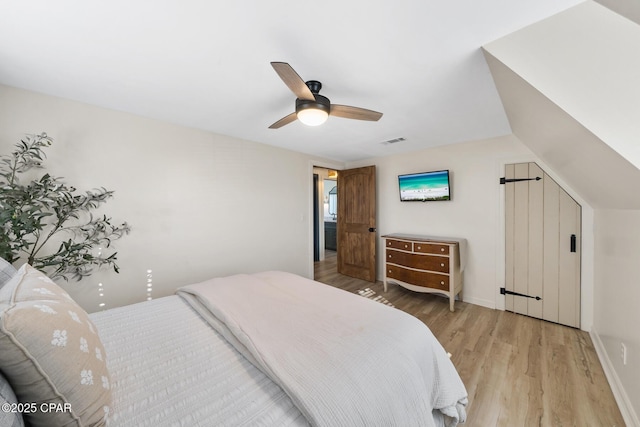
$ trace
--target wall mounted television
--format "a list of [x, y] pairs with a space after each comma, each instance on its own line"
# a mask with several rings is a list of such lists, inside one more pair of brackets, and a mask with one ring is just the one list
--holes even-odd
[[435, 171], [398, 175], [400, 195], [400, 201], [419, 201], [423, 202], [430, 201], [451, 200], [450, 181], [449, 170], [441, 170]]

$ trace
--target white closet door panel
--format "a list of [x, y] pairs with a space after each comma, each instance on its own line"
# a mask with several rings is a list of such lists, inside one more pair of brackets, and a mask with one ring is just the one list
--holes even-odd
[[[505, 179], [526, 179], [522, 181], [505, 183], [505, 289], [522, 295], [506, 295], [505, 308], [510, 311], [574, 327], [580, 327], [580, 230], [581, 208], [566, 192], [535, 163], [505, 165]], [[576, 251], [571, 253], [571, 237], [576, 234]], [[543, 299], [536, 300], [537, 295]], [[542, 180], [535, 180], [539, 176]]]
[[[515, 188], [514, 199], [514, 276], [514, 291], [521, 294], [527, 294], [528, 290], [528, 282], [529, 240], [528, 230], [529, 216], [529, 186], [528, 181], [521, 181], [510, 184]], [[526, 298], [520, 297], [514, 297], [514, 312], [527, 315], [528, 303]], [[529, 178], [529, 173], [528, 164], [515, 164], [515, 178]]]
[[[580, 321], [580, 278], [579, 280], [580, 252], [579, 244], [580, 238], [580, 214], [579, 206], [565, 191], [560, 191], [560, 255], [559, 262], [560, 266], [559, 283], [559, 323], [575, 327], [579, 327]], [[571, 252], [570, 250], [572, 234], [576, 236], [576, 252]]]
[[[515, 186], [506, 184], [505, 189], [505, 288], [510, 291], [514, 291], [514, 215]], [[505, 302], [505, 309], [508, 311], [514, 311], [514, 295], [506, 295]], [[515, 176], [515, 165], [506, 165], [505, 172], [506, 179], [513, 179]]]
[[[528, 249], [528, 287], [526, 295], [537, 296], [542, 296], [543, 292], [543, 248], [544, 208], [543, 198], [544, 180], [528, 180], [529, 194], [529, 198], [528, 202], [529, 210], [528, 233], [529, 240]], [[542, 318], [543, 312], [543, 300], [538, 300], [531, 298], [527, 298], [527, 314], [533, 317]], [[544, 173], [539, 166], [534, 163], [529, 163], [529, 178], [543, 177]]]
[[551, 179], [545, 176], [544, 183], [544, 216], [545, 220], [544, 233], [543, 268], [543, 312], [542, 319], [554, 322], [558, 322], [559, 301], [558, 298], [559, 276], [559, 254], [560, 236], [559, 199], [560, 187]]

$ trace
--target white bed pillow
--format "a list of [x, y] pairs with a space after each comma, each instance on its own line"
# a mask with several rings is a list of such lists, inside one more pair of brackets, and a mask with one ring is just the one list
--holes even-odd
[[0, 288], [6, 283], [14, 276], [17, 271], [9, 262], [2, 258], [0, 258]]
[[[58, 425], [71, 426], [104, 426], [111, 399], [110, 378], [106, 365], [106, 354], [95, 327], [84, 310], [74, 302], [68, 294], [41, 272], [25, 263], [8, 283], [0, 289], [0, 369], [7, 378], [20, 402], [25, 403], [35, 403], [35, 411], [23, 414], [26, 422], [33, 427]], [[44, 405], [54, 404], [58, 406], [49, 407]]]

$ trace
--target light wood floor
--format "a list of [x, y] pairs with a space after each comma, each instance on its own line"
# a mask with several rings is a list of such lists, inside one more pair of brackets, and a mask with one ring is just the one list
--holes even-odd
[[454, 313], [450, 313], [448, 299], [433, 295], [416, 293], [390, 283], [389, 291], [384, 294], [382, 282], [374, 283], [339, 275], [336, 270], [336, 256], [328, 256], [325, 261], [315, 263], [315, 280], [352, 292], [368, 287], [391, 302], [395, 307], [411, 314], [423, 321], [432, 331], [446, 350], [452, 354], [452, 359], [469, 393], [468, 418], [465, 426], [472, 427], [503, 426], [507, 427], [534, 426], [621, 427], [625, 425], [588, 334], [579, 330], [523, 316], [456, 301]]

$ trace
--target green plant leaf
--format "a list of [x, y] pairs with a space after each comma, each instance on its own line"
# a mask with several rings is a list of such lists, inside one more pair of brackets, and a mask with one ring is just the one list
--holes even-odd
[[[20, 175], [41, 167], [46, 158], [44, 149], [52, 145], [52, 139], [44, 133], [37, 135], [28, 135], [15, 145], [15, 149], [11, 154], [0, 156], [0, 255], [11, 263], [23, 257], [36, 268], [43, 270], [53, 278], [80, 280], [102, 267], [108, 267], [119, 273], [116, 254], [95, 256], [96, 247], [109, 247], [112, 243], [130, 232], [130, 227], [126, 222], [114, 227], [106, 214], [94, 219], [92, 212], [113, 197], [114, 192], [101, 187], [84, 193], [77, 193], [76, 187], [66, 184], [62, 178], [53, 176], [47, 173], [24, 184], [20, 180]], [[60, 241], [57, 251], [51, 251], [49, 242]], [[72, 236], [65, 240], [64, 235]]]

